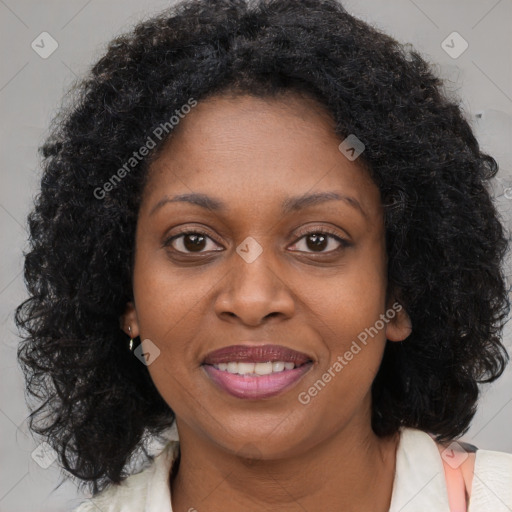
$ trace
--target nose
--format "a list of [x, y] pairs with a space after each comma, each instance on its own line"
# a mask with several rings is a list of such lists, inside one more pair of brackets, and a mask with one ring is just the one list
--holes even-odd
[[295, 306], [293, 294], [288, 283], [278, 274], [278, 270], [270, 266], [270, 262], [264, 257], [265, 251], [256, 260], [249, 263], [236, 254], [234, 256], [234, 262], [229, 273], [222, 282], [223, 288], [216, 298], [214, 307], [217, 315], [224, 320], [238, 321], [250, 326], [258, 326], [268, 318], [279, 317], [286, 319], [293, 317]]

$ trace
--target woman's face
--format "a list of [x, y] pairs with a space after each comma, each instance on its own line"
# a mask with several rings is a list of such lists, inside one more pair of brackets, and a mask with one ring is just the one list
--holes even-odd
[[[402, 340], [411, 332], [405, 309], [381, 320], [394, 303], [393, 297], [386, 303], [386, 258], [385, 235], [379, 190], [356, 160], [350, 161], [338, 148], [341, 141], [334, 133], [332, 121], [323, 109], [313, 101], [290, 95], [286, 99], [263, 100], [247, 95], [234, 98], [218, 96], [201, 102], [181, 121], [163, 153], [151, 167], [138, 218], [133, 282], [134, 305], [130, 303], [123, 318], [124, 330], [142, 338], [145, 352], [150, 352], [148, 370], [162, 396], [175, 413], [180, 435], [190, 435], [233, 453], [257, 452], [260, 458], [278, 458], [310, 448], [344, 429], [370, 429], [371, 385], [380, 364], [386, 340]], [[206, 356], [214, 350], [235, 345], [259, 346], [268, 344], [277, 345], [303, 353], [311, 362], [299, 369], [278, 371], [282, 365], [272, 366], [272, 376], [240, 376], [204, 365]], [[210, 198], [206, 208], [192, 201], [170, 199], [195, 194]], [[305, 199], [316, 194], [330, 194], [330, 198]], [[243, 359], [248, 354], [228, 355], [234, 361]], [[283, 354], [275, 353], [275, 358], [287, 359]], [[268, 364], [258, 368], [268, 372]]]

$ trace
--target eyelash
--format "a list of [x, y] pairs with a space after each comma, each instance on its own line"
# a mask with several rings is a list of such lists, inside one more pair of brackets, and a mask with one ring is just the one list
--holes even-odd
[[[334, 232], [326, 228], [321, 228], [319, 229], [313, 229], [299, 234], [299, 238], [292, 244], [294, 245], [303, 238], [313, 234], [324, 235], [328, 235], [340, 243], [340, 247], [331, 251], [321, 252], [306, 252], [306, 254], [331, 254], [349, 247], [352, 244]], [[173, 241], [181, 237], [192, 234], [204, 236], [212, 240], [219, 245], [208, 233], [199, 229], [187, 229], [167, 238], [164, 242], [164, 247], [170, 247]], [[204, 252], [191, 252], [177, 251], [173, 250], [179, 254], [204, 254]], [[297, 251], [301, 253], [306, 251]]]

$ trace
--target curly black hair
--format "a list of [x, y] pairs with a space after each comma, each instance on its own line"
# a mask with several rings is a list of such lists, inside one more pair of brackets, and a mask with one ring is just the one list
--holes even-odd
[[120, 328], [120, 318], [132, 296], [132, 276], [136, 220], [149, 166], [172, 135], [172, 129], [117, 183], [111, 178], [182, 105], [218, 94], [248, 94], [268, 98], [290, 93], [306, 95], [331, 113], [339, 137], [355, 134], [366, 146], [358, 161], [367, 166], [381, 194], [385, 216], [389, 287], [410, 315], [414, 330], [403, 343], [387, 342], [381, 366], [372, 387], [372, 427], [377, 436], [391, 435], [404, 425], [433, 433], [438, 441], [454, 439], [466, 432], [476, 411], [480, 383], [495, 381], [503, 372], [509, 357], [500, 337], [511, 306], [502, 265], [510, 240], [486, 186], [499, 167], [492, 157], [482, 152], [458, 101], [449, 98], [442, 81], [420, 54], [346, 12], [336, 0], [187, 0], [169, 8], [112, 40], [104, 54], [72, 89], [69, 105], [62, 105], [40, 150], [42, 157], [41, 189], [28, 216], [31, 249], [25, 253], [24, 276], [30, 297], [16, 308], [15, 320], [23, 334], [17, 355], [27, 383], [27, 395], [36, 398], [39, 406], [30, 412], [30, 427], [57, 451], [63, 468], [97, 493], [110, 483], [120, 483], [128, 474], [125, 468], [147, 433], [156, 437], [174, 423], [174, 414], [156, 389], [146, 367], [128, 350], [128, 338]]

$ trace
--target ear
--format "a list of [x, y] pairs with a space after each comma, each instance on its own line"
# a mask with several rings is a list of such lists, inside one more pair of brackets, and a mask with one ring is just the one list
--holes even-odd
[[128, 302], [124, 314], [120, 318], [120, 327], [126, 334], [132, 338], [136, 338], [139, 334], [139, 329], [137, 315], [135, 307], [133, 302]]
[[409, 316], [405, 308], [397, 300], [393, 299], [388, 302], [388, 307], [386, 311], [386, 316], [390, 319], [386, 326], [386, 338], [391, 341], [403, 341], [412, 333], [412, 324]]

